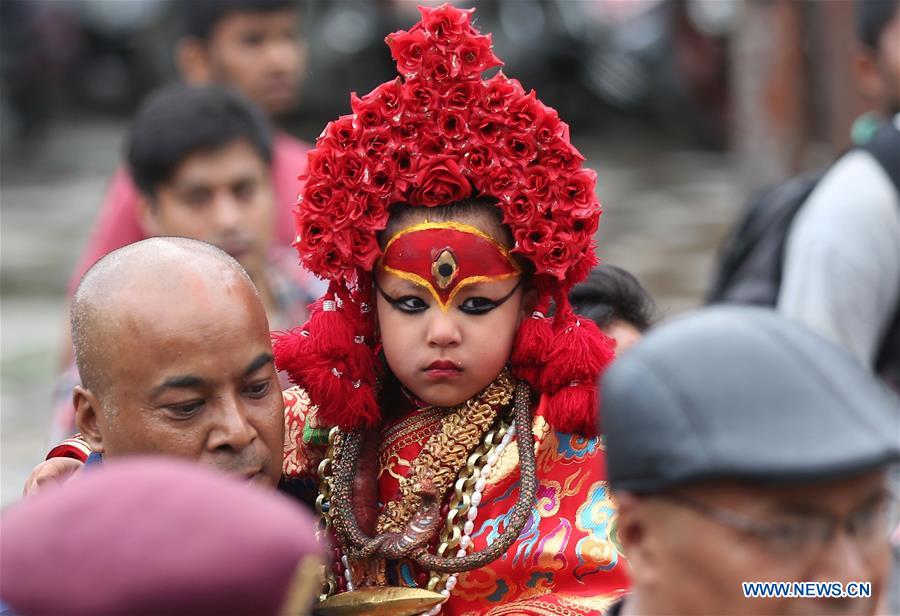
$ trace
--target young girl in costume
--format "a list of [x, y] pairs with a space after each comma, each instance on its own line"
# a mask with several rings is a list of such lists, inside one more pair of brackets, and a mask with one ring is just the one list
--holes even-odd
[[[299, 387], [286, 392], [285, 480], [312, 483], [333, 557], [318, 614], [599, 614], [628, 588], [628, 577], [615, 541], [615, 512], [606, 483], [601, 440], [596, 436], [597, 376], [614, 357], [613, 345], [590, 320], [575, 317], [566, 296], [596, 262], [593, 240], [600, 216], [594, 173], [586, 169], [557, 113], [502, 73], [483, 81], [482, 72], [498, 65], [489, 40], [470, 25], [471, 12], [445, 6], [421, 9], [421, 22], [386, 39], [402, 76], [351, 102], [353, 113], [328, 124], [309, 156], [309, 169], [296, 210], [297, 248], [304, 266], [331, 284], [304, 327], [274, 336], [276, 362]], [[50, 453], [84, 458], [86, 444], [74, 438]]]
[[318, 139], [296, 210], [297, 248], [305, 267], [331, 283], [306, 326], [275, 336], [276, 362], [300, 388], [287, 392], [286, 477], [315, 479], [324, 532], [334, 548], [321, 613], [526, 614], [596, 614], [628, 587], [627, 575], [615, 542], [615, 511], [607, 490], [601, 443], [595, 435], [596, 378], [615, 353], [593, 322], [574, 316], [566, 295], [595, 263], [593, 238], [601, 210], [594, 193], [595, 173], [582, 168], [583, 158], [569, 142], [568, 127], [546, 106], [501, 73], [483, 81], [482, 72], [499, 64], [489, 40], [470, 25], [471, 12], [447, 6], [421, 9], [421, 22], [386, 39], [402, 76], [351, 102], [353, 113], [329, 124]]

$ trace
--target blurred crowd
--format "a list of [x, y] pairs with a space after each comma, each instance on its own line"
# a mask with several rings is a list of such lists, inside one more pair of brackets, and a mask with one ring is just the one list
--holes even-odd
[[[71, 106], [122, 112], [132, 109], [124, 149], [66, 293], [71, 324], [61, 342], [52, 431], [58, 444], [28, 480], [25, 500], [4, 512], [2, 613], [221, 613], [313, 613], [321, 566], [336, 558], [314, 542], [310, 493], [286, 471], [282, 391], [297, 379], [273, 363], [269, 331], [295, 328], [324, 308], [327, 283], [297, 265], [296, 205], [306, 165], [326, 166], [292, 130], [320, 125], [348, 111], [348, 83], [362, 95], [396, 75], [383, 38], [419, 19], [415, 1], [165, 0], [43, 2], [6, 0], [0, 4], [0, 72], [4, 158]], [[610, 540], [628, 565], [627, 587], [604, 593], [602, 607], [579, 604], [578, 614], [895, 613], [900, 609], [900, 520], [898, 510], [900, 434], [900, 9], [896, 0], [847, 0], [853, 7], [857, 82], [844, 84], [868, 103], [847, 137], [850, 148], [816, 172], [769, 187], [751, 198], [723, 247], [705, 309], [660, 325], [654, 300], [624, 263], [598, 265], [567, 295], [575, 312], [612, 339], [617, 359], [603, 375], [597, 423], [606, 456], [603, 471], [618, 512]], [[588, 130], [624, 112], [708, 148], [723, 150], [731, 137], [734, 34], [740, 26], [741, 3], [707, 0], [485, 0], [472, 3], [478, 28], [504, 49], [504, 73], [533, 89], [565, 119]], [[251, 398], [246, 415], [179, 432], [146, 412], [136, 393], [165, 377], [161, 367], [177, 360], [204, 366], [214, 399]], [[780, 597], [753, 598], [742, 582], [869, 584], [861, 592], [802, 598], [795, 587]], [[153, 459], [158, 454], [196, 460], [280, 491], [241, 492], [217, 475]], [[179, 567], [164, 559], [144, 562], [141, 580], [121, 574], [155, 546], [182, 554]], [[32, 558], [37, 545], [42, 554], [93, 554], [86, 567], [69, 567], [63, 558]], [[94, 505], [84, 532], [61, 532], [71, 514]], [[84, 589], [99, 578], [111, 589], [103, 598]], [[301, 429], [303, 443], [313, 443], [322, 429], [314, 424]], [[201, 571], [195, 579], [171, 585], [180, 570]], [[164, 382], [162, 389], [200, 387], [196, 382]], [[148, 459], [103, 464], [126, 454]], [[222, 509], [222, 520], [198, 533]]]

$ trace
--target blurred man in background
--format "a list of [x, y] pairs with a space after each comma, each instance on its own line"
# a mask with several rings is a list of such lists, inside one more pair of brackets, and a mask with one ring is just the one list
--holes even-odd
[[[139, 191], [135, 206], [144, 229], [151, 235], [188, 237], [213, 244], [234, 257], [246, 270], [256, 287], [272, 328], [283, 329], [298, 325], [306, 320], [306, 305], [316, 298], [295, 280], [296, 259], [291, 249], [272, 250], [272, 221], [277, 209], [268, 168], [273, 155], [271, 136], [265, 119], [259, 111], [236, 94], [216, 86], [196, 87], [177, 84], [164, 88], [150, 97], [135, 117], [126, 147], [129, 171]], [[78, 375], [71, 364], [56, 387], [55, 437], [69, 436], [74, 430], [74, 410], [71, 403], [71, 387], [78, 384]]]
[[[874, 614], [879, 601], [887, 597], [891, 530], [897, 527], [897, 495], [887, 481], [887, 466], [900, 460], [900, 421], [894, 396], [843, 350], [764, 308], [728, 307], [703, 310], [654, 330], [607, 371], [602, 382], [603, 418], [610, 484], [618, 503], [617, 536], [633, 572], [633, 591], [609, 614]], [[816, 583], [812, 591], [829, 595], [803, 598], [795, 588], [776, 596], [757, 596], [744, 583]]]
[[656, 306], [654, 301], [633, 274], [621, 268], [606, 264], [595, 267], [585, 281], [575, 286], [570, 293], [570, 300], [575, 312], [593, 320], [603, 332], [616, 341], [616, 352], [621, 353], [635, 344], [654, 323]]
[[[184, 34], [176, 44], [175, 54], [176, 66], [183, 80], [190, 85], [218, 84], [233, 88], [261, 107], [273, 121], [293, 108], [299, 98], [306, 67], [306, 49], [301, 30], [301, 16], [297, 0], [191, 0], [178, 3], [184, 23]], [[103, 255], [115, 249], [148, 236], [139, 216], [137, 191], [126, 169], [121, 166], [115, 173], [81, 260], [70, 281], [70, 293], [87, 269]], [[276, 197], [276, 212], [273, 219], [275, 244], [289, 246], [295, 234], [289, 208], [295, 203], [299, 188], [297, 177], [306, 167], [305, 154], [310, 147], [282, 131], [276, 131], [273, 143], [273, 155], [269, 166]]]
[[900, 13], [898, 0], [857, 0], [860, 41], [871, 50], [871, 68], [865, 82], [880, 101], [880, 112], [890, 119], [869, 141], [867, 147], [884, 151], [887, 164], [881, 164], [869, 151], [852, 150], [837, 161], [815, 187], [792, 223], [787, 236], [777, 308], [783, 314], [799, 321], [846, 348], [862, 363], [878, 372], [896, 391], [900, 392], [900, 114], [900, 69]]

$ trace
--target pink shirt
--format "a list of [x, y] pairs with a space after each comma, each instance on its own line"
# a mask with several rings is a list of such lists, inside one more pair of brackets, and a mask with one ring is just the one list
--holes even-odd
[[[140, 225], [138, 210], [138, 192], [126, 168], [121, 165], [115, 173], [94, 224], [93, 230], [79, 262], [69, 282], [69, 294], [73, 293], [84, 273], [103, 256], [116, 249], [147, 237]], [[283, 246], [290, 247], [295, 235], [293, 219], [291, 209], [296, 202], [299, 191], [298, 175], [306, 169], [306, 154], [311, 147], [282, 131], [274, 134], [273, 147], [272, 177], [276, 198], [275, 231], [272, 238], [276, 247]]]

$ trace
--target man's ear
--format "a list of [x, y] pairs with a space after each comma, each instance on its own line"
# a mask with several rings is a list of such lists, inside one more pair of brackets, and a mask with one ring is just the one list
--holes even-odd
[[652, 586], [657, 575], [655, 535], [651, 519], [652, 515], [650, 503], [636, 495], [629, 492], [617, 491], [613, 495], [617, 505], [617, 520], [616, 525], [617, 541], [630, 565], [634, 581], [645, 587]]
[[73, 405], [75, 409], [75, 419], [77, 428], [94, 452], [103, 454], [104, 448], [102, 429], [102, 425], [104, 421], [103, 412], [98, 400], [93, 392], [79, 385], [73, 388]]
[[147, 196], [141, 194], [138, 198], [137, 204], [139, 223], [147, 237], [153, 237], [162, 235], [158, 217], [158, 207], [154, 207]]
[[212, 83], [212, 72], [205, 44], [201, 39], [194, 37], [185, 37], [178, 41], [175, 52], [175, 61], [177, 69], [183, 81], [190, 85], [207, 85]]

